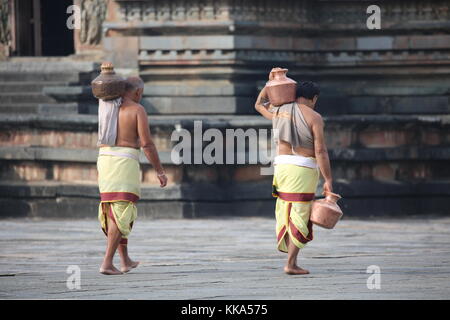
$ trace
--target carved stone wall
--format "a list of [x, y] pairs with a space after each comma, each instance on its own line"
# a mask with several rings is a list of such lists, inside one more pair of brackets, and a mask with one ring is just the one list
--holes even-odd
[[[343, 87], [360, 88], [362, 83], [380, 86], [404, 86], [402, 90], [421, 85], [430, 86], [450, 84], [450, 0], [422, 1], [396, 0], [377, 2], [381, 9], [381, 30], [369, 30], [366, 26], [368, 1], [344, 0], [246, 0], [136, 1], [116, 0], [112, 17], [103, 24], [105, 31], [105, 50], [116, 64], [139, 69], [148, 86], [147, 95], [148, 111], [152, 113], [253, 113], [252, 101], [255, 97], [258, 87], [262, 86], [271, 67], [281, 65], [290, 69], [289, 74], [298, 80], [311, 79], [319, 81], [328, 92], [342, 91]], [[345, 104], [351, 104], [346, 97], [338, 109], [343, 112]], [[205, 93], [201, 86], [206, 86], [210, 89]], [[208, 108], [201, 107], [202, 103], [209, 104]], [[354, 92], [356, 96], [364, 93]], [[138, 61], [134, 65], [129, 61]]]
[[79, 30], [75, 30], [74, 37], [76, 53], [80, 55], [87, 55], [101, 59], [103, 48], [103, 42], [104, 38], [103, 29], [103, 24], [107, 15], [108, 7], [112, 1], [109, 0], [74, 0], [74, 4], [78, 6], [81, 10], [81, 24]]
[[0, 59], [8, 55], [8, 50], [10, 43], [11, 38], [10, 21], [10, 9], [8, 0], [0, 0]]
[[107, 5], [107, 1], [103, 0], [83, 0], [81, 3], [81, 23], [80, 40], [82, 44], [97, 45], [101, 42], [102, 36], [102, 24], [104, 21], [106, 14]]
[[[290, 23], [305, 27], [304, 31], [318, 30], [328, 32], [335, 32], [336, 28], [340, 29], [353, 30], [356, 25], [360, 29], [366, 29], [366, 8], [370, 5], [370, 1], [348, 0], [339, 1], [331, 0], [282, 0], [278, 1], [266, 0], [193, 0], [189, 1], [127, 0], [115, 0], [118, 4], [118, 19], [123, 22], [140, 22], [144, 23], [157, 22], [162, 23], [172, 21], [193, 21], [197, 22], [210, 21], [258, 22], [258, 25], [276, 22], [273, 28], [283, 27]], [[448, 0], [400, 0], [389, 1], [376, 1], [382, 7], [383, 25], [392, 29], [401, 29], [408, 25], [423, 28], [428, 26], [423, 23], [448, 22], [450, 17]]]
[[9, 7], [8, 0], [0, 0], [0, 43], [4, 45], [8, 44], [10, 40], [10, 33], [9, 12]]

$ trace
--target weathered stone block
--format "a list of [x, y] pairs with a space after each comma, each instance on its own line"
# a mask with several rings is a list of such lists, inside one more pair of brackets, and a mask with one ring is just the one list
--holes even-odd
[[369, 128], [364, 130], [359, 133], [359, 143], [366, 147], [396, 147], [408, 144], [412, 142], [415, 135], [413, 131], [393, 130], [386, 129], [382, 131], [378, 129], [373, 128]]
[[115, 36], [113, 37], [105, 37], [103, 44], [106, 56], [105, 59], [112, 62], [116, 68], [129, 68], [137, 70], [138, 66], [139, 46], [139, 37], [127, 36], [124, 37], [120, 36]]
[[53, 180], [59, 181], [74, 182], [96, 182], [98, 177], [97, 173], [97, 169], [95, 164], [87, 164], [55, 163], [52, 170]]
[[172, 81], [160, 82], [147, 82], [144, 91], [144, 96], [180, 96], [184, 97], [197, 96], [252, 96], [255, 94], [256, 90], [254, 85], [243, 82], [244, 83], [233, 83], [229, 81], [219, 80], [204, 81], [198, 80], [187, 80], [180, 83], [176, 83]]
[[450, 49], [450, 36], [442, 34], [440, 35], [421, 35], [411, 36], [409, 39], [409, 49]]
[[[183, 174], [183, 168], [179, 166], [166, 166], [165, 169], [166, 175], [168, 179], [168, 185], [180, 184], [182, 182]], [[146, 165], [141, 165], [142, 175], [142, 182], [153, 185], [160, 185], [159, 180], [156, 172], [152, 166]]]
[[254, 99], [249, 97], [233, 97], [228, 97], [144, 97], [142, 104], [146, 109], [149, 114], [247, 114], [255, 113], [254, 108]]
[[259, 166], [253, 165], [255, 166], [237, 166], [234, 170], [233, 176], [232, 179], [238, 183], [243, 182], [255, 181], [266, 180], [266, 176], [262, 175], [261, 172], [260, 166]]
[[359, 50], [389, 50], [393, 48], [393, 44], [394, 38], [389, 36], [375, 36], [371, 37], [358, 37], [356, 40], [356, 48]]
[[382, 164], [378, 164], [373, 167], [372, 176], [373, 177], [374, 177], [378, 180], [388, 180], [393, 181], [391, 180], [396, 180], [396, 177], [397, 165], [393, 164], [383, 163]]

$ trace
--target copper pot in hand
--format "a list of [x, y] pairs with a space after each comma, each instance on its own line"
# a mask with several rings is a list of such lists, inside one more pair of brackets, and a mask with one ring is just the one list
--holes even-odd
[[270, 80], [266, 84], [266, 88], [268, 97], [271, 104], [275, 106], [280, 106], [284, 104], [294, 102], [296, 99], [296, 81], [291, 79], [286, 76], [288, 69], [282, 68], [273, 68], [270, 73]]
[[101, 66], [101, 74], [97, 77], [91, 82], [92, 90], [94, 96], [99, 99], [106, 100], [112, 100], [122, 96], [125, 90], [125, 79], [121, 77], [115, 73], [113, 64], [109, 62], [104, 62]]
[[313, 201], [312, 206], [310, 220], [313, 223], [324, 228], [328, 229], [332, 229], [337, 223], [343, 215], [342, 211], [336, 202], [342, 197], [340, 195], [330, 192], [324, 191], [326, 198], [322, 199]]

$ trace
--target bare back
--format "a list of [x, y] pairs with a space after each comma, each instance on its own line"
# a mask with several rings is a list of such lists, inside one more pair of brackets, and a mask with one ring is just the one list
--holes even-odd
[[[142, 117], [142, 113], [143, 107], [139, 104], [135, 103], [131, 101], [125, 101], [121, 106], [119, 110], [118, 119], [118, 126], [117, 131], [116, 146], [125, 147], [129, 147], [139, 149], [141, 146], [139, 136], [139, 129], [138, 131], [140, 117]], [[106, 145], [102, 145], [99, 147], [103, 147]], [[145, 110], [144, 112], [146, 117]]]

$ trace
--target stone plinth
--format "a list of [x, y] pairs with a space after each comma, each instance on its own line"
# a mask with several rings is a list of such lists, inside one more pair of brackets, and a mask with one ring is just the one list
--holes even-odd
[[[450, 152], [449, 118], [438, 116], [372, 116], [368, 117], [348, 116], [330, 116], [325, 118], [327, 142], [335, 181], [335, 190], [343, 196], [341, 203], [347, 215], [361, 216], [426, 213], [447, 213], [445, 203], [450, 191], [450, 171], [446, 168]], [[33, 115], [5, 115], [0, 122], [0, 177], [1, 181], [0, 190], [3, 216], [64, 214], [64, 217], [81, 216], [79, 203], [89, 204], [89, 208], [81, 211], [90, 216], [98, 203], [96, 160], [97, 118], [93, 115], [75, 115], [70, 117]], [[226, 129], [270, 129], [270, 122], [258, 116], [193, 116], [150, 116], [149, 120], [154, 138], [169, 178], [169, 187], [163, 190], [159, 188], [154, 171], [141, 154], [142, 205], [148, 216], [157, 217], [159, 210], [169, 211], [177, 217], [197, 217], [209, 215], [213, 212], [221, 215], [272, 216], [274, 203], [271, 193], [271, 175], [261, 175], [261, 163], [249, 164], [175, 164], [170, 153], [175, 142], [169, 140], [173, 131], [178, 126], [187, 130], [193, 134], [194, 121], [202, 120], [204, 129], [215, 128], [224, 133]], [[322, 191], [320, 187], [315, 195], [320, 196]], [[248, 141], [244, 152], [249, 153]], [[258, 141], [266, 145], [267, 140]], [[59, 210], [49, 210], [53, 206]]]

